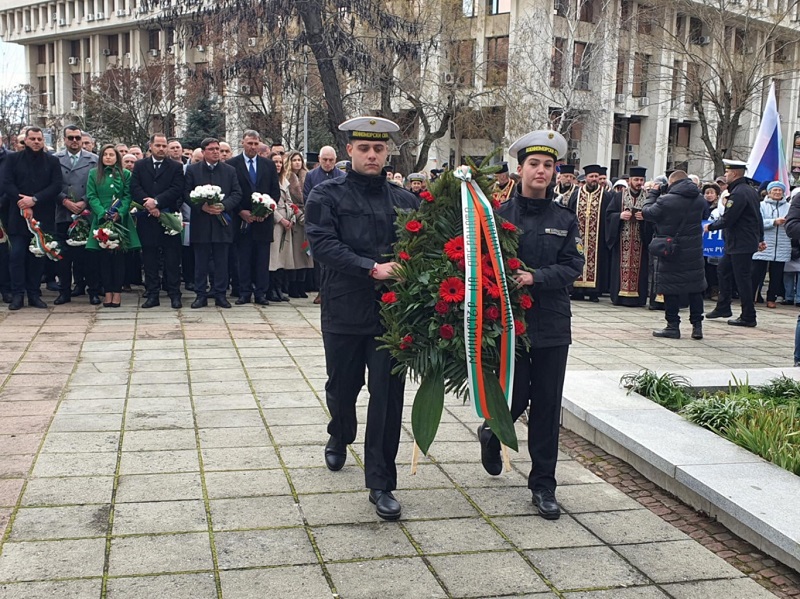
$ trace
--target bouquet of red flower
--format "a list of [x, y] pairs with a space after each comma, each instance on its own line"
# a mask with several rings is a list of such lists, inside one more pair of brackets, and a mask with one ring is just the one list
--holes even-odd
[[[421, 194], [422, 203], [418, 211], [398, 215], [398, 240], [395, 246], [398, 279], [382, 297], [381, 316], [387, 332], [381, 338], [399, 364], [397, 371], [422, 381], [412, 409], [412, 426], [416, 443], [426, 453], [434, 439], [441, 417], [446, 391], [466, 399], [470, 395], [479, 414], [486, 419], [503, 444], [517, 450], [516, 434], [508, 405], [516, 346], [529, 344], [525, 329], [524, 311], [532, 306], [532, 299], [528, 292], [516, 286], [511, 274], [524, 266], [516, 256], [519, 232], [514, 225], [493, 214], [492, 206], [474, 180], [486, 191], [491, 187], [486, 175], [497, 168], [467, 169], [462, 166], [457, 175], [474, 181], [461, 181], [452, 170], [446, 172], [432, 185], [432, 190]], [[465, 220], [464, 215], [474, 207], [480, 214], [477, 220]]]

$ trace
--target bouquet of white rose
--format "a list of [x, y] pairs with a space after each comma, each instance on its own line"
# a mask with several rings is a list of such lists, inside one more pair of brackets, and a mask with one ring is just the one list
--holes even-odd
[[[219, 186], [213, 185], [200, 185], [190, 192], [190, 199], [192, 203], [199, 207], [206, 205], [212, 206], [217, 205], [221, 205], [222, 201], [225, 196]], [[223, 226], [228, 226], [231, 220], [229, 214], [222, 212], [216, 216]]]

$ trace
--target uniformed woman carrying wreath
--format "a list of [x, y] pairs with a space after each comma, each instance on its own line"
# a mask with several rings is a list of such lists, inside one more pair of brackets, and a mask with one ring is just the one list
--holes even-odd
[[[511, 413], [515, 421], [530, 406], [528, 445], [532, 463], [528, 484], [539, 513], [546, 519], [559, 519], [560, 509], [555, 497], [556, 483], [555, 472], [557, 458], [561, 402], [569, 345], [571, 341], [571, 315], [568, 289], [581, 274], [584, 264], [581, 238], [575, 212], [554, 201], [554, 187], [555, 163], [567, 152], [567, 141], [556, 131], [534, 131], [520, 138], [509, 148], [509, 153], [518, 157], [520, 182], [512, 198], [499, 209], [498, 213], [522, 230], [518, 254], [528, 270], [519, 270], [514, 278], [517, 284], [529, 286], [534, 306], [526, 312], [526, 325], [532, 348], [517, 354]], [[484, 468], [492, 475], [498, 475], [502, 470], [499, 440], [484, 423], [478, 430], [482, 451], [481, 455]]]

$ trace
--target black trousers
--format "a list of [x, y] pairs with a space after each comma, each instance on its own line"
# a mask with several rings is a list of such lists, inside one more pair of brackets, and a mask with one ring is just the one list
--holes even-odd
[[562, 397], [569, 345], [553, 347], [533, 349], [519, 353], [516, 359], [513, 394], [511, 412], [515, 422], [530, 405], [530, 414], [528, 426], [528, 447], [532, 463], [532, 468], [528, 478], [528, 486], [531, 490], [540, 489], [548, 489], [554, 492], [557, 485], [555, 475], [557, 461]]
[[778, 296], [785, 297], [785, 290], [783, 280], [783, 275], [785, 266], [784, 262], [760, 260], [753, 260], [752, 277], [754, 294], [760, 292], [764, 282], [767, 272], [769, 272], [770, 279], [767, 294], [767, 301], [775, 302]]
[[127, 253], [120, 250], [99, 250], [99, 256], [100, 276], [103, 289], [107, 293], [120, 293], [124, 283]]
[[388, 350], [377, 350], [381, 343], [372, 335], [351, 335], [323, 333], [328, 380], [326, 384], [326, 400], [331, 416], [327, 432], [341, 443], [350, 444], [355, 440], [357, 431], [356, 399], [365, 381], [365, 367], [369, 373], [367, 385], [370, 394], [365, 434], [365, 480], [367, 488], [389, 491], [396, 489], [397, 481], [396, 457], [400, 439], [405, 379], [391, 374], [394, 363]]
[[[674, 294], [664, 294], [665, 316], [666, 321], [671, 324], [679, 325], [681, 321], [679, 314], [682, 295]], [[702, 293], [688, 293], [688, 299], [690, 314], [690, 322], [693, 324], [698, 324], [702, 322], [704, 318], [703, 314], [704, 310], [704, 302]]]
[[35, 257], [29, 250], [31, 235], [9, 235], [11, 246], [9, 261], [11, 293], [16, 296], [21, 296], [27, 292], [28, 297], [41, 297], [41, 280], [45, 270], [46, 264], [50, 259], [46, 257]]
[[252, 234], [246, 234], [236, 241], [238, 256], [238, 283], [240, 296], [248, 296], [252, 295], [253, 283], [256, 297], [266, 296], [269, 287], [270, 279], [269, 263], [270, 257], [271, 242], [267, 240], [254, 240]]
[[62, 249], [62, 260], [57, 263], [57, 270], [61, 292], [67, 294], [71, 292], [71, 286], [74, 279], [76, 285], [86, 286], [90, 295], [100, 295], [101, 291], [99, 267], [97, 260], [98, 252], [86, 250], [84, 246], [71, 246], [67, 244], [69, 223], [56, 223], [56, 237]]
[[182, 246], [181, 251], [181, 269], [182, 279], [184, 283], [190, 283], [194, 284], [195, 270], [194, 249], [190, 246]]
[[11, 293], [10, 262], [10, 254], [9, 243], [8, 242], [0, 244], [0, 293], [6, 294]]
[[720, 261], [717, 271], [720, 291], [716, 309], [721, 312], [731, 312], [732, 289], [734, 280], [739, 293], [741, 308], [741, 319], [748, 322], [756, 322], [756, 316], [752, 278], [752, 254], [725, 254]]
[[[206, 298], [210, 296], [221, 299], [226, 297], [229, 279], [228, 274], [228, 259], [230, 243], [193, 243], [195, 262], [195, 291], [198, 298]], [[213, 278], [213, 287], [209, 292], [208, 283], [211, 259], [214, 267]]]
[[159, 267], [163, 256], [163, 270], [165, 284], [169, 298], [181, 298], [180, 283], [180, 270], [181, 246], [179, 237], [175, 236], [164, 240], [163, 244], [159, 245], [142, 247], [142, 260], [144, 269], [145, 297], [158, 299], [160, 293], [161, 285], [161, 278], [159, 272]]

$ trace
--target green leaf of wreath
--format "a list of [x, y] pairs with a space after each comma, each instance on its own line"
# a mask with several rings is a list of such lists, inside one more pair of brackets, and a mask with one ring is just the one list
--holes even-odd
[[420, 387], [415, 396], [412, 411], [412, 428], [415, 441], [423, 453], [427, 455], [429, 449], [434, 439], [440, 423], [444, 402], [444, 379], [440, 372], [434, 371], [423, 378]]
[[488, 425], [503, 444], [517, 452], [518, 446], [516, 433], [513, 420], [507, 403], [498, 379], [492, 373], [487, 373], [485, 377], [485, 386], [487, 405], [491, 418], [487, 420]]

